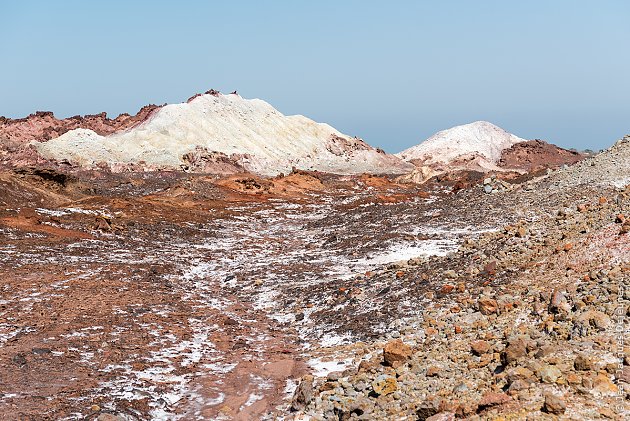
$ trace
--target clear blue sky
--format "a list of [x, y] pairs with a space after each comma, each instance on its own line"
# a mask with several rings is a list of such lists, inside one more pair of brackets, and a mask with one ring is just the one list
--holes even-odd
[[0, 64], [0, 115], [19, 118], [37, 110], [53, 110], [58, 117], [106, 111], [112, 116], [122, 112], [134, 113], [145, 103], [183, 102], [192, 94], [214, 88], [225, 92], [237, 89], [243, 97], [264, 99], [286, 114], [300, 114], [328, 123], [347, 134], [356, 135], [391, 152], [398, 152], [445, 128], [477, 120], [488, 120], [524, 138], [542, 138], [566, 147], [602, 149], [630, 131], [630, 2], [622, 0], [471, 1], [296, 1], [0, 1], [0, 36], [3, 42]]

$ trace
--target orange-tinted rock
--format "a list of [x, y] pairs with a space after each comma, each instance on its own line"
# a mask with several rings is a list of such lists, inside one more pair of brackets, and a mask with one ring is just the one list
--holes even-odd
[[498, 308], [498, 304], [496, 300], [488, 298], [482, 298], [478, 300], [479, 311], [483, 314], [486, 315], [492, 314], [497, 312]]
[[407, 361], [411, 357], [412, 353], [411, 347], [403, 343], [401, 339], [397, 339], [387, 343], [383, 350], [383, 357], [384, 363], [391, 366], [395, 368], [401, 365]]
[[478, 341], [474, 341], [470, 344], [472, 352], [476, 355], [481, 355], [486, 353], [490, 351], [491, 347], [491, 345], [486, 341], [480, 340], [476, 340]]

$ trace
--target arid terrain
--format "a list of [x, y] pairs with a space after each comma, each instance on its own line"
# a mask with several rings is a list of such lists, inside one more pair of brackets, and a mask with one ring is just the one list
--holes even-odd
[[74, 141], [70, 130], [95, 130], [103, 143], [136, 140], [152, 127], [142, 120], [165, 108], [148, 107], [136, 116], [112, 119], [95, 116], [40, 122], [53, 116], [39, 113], [23, 120], [3, 120], [0, 183], [0, 418], [10, 420], [244, 420], [267, 419], [301, 420], [588, 419], [628, 419], [630, 415], [630, 346], [627, 340], [630, 292], [630, 137], [593, 157], [564, 150], [541, 141], [510, 141], [488, 156], [454, 155], [455, 166], [428, 167], [424, 157], [415, 173], [399, 176], [412, 165], [351, 138], [321, 138], [340, 148], [312, 161], [346, 168], [356, 150], [376, 167], [392, 163], [397, 171], [377, 175], [358, 172], [343, 174], [295, 169], [277, 175], [251, 173], [237, 156], [200, 149], [194, 165], [177, 169], [135, 161], [83, 164], [60, 158], [63, 149], [36, 151], [52, 139]]

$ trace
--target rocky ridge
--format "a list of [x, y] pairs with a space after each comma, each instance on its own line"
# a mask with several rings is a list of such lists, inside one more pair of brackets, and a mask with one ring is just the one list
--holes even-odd
[[72, 130], [80, 128], [90, 130], [103, 136], [130, 129], [148, 119], [160, 106], [151, 104], [143, 107], [134, 115], [121, 114], [113, 119], [108, 118], [106, 113], [82, 116], [78, 115], [63, 119], [57, 119], [51, 111], [39, 111], [24, 118], [12, 119], [0, 116], [0, 139], [22, 143], [34, 140], [41, 142], [56, 138]]

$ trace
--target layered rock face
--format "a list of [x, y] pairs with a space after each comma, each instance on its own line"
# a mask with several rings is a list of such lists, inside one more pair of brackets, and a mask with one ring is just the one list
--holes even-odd
[[[364, 173], [403, 173], [412, 169], [411, 165], [394, 156], [378, 151], [359, 139], [342, 134], [329, 125], [315, 122], [301, 115], [285, 116], [267, 103], [258, 99], [246, 100], [235, 94], [225, 95], [214, 92], [192, 97], [187, 103], [165, 105], [140, 124], [126, 131], [103, 135], [89, 128], [71, 130], [52, 140], [33, 143], [40, 154], [46, 158], [71, 161], [85, 167], [105, 164], [111, 167], [140, 164], [153, 168], [179, 169], [189, 166], [189, 157], [201, 150], [211, 154], [222, 154], [222, 164], [229, 160], [231, 166], [266, 175], [274, 175], [288, 172], [294, 168], [344, 174]], [[212, 166], [204, 165], [205, 172], [213, 172]]]

